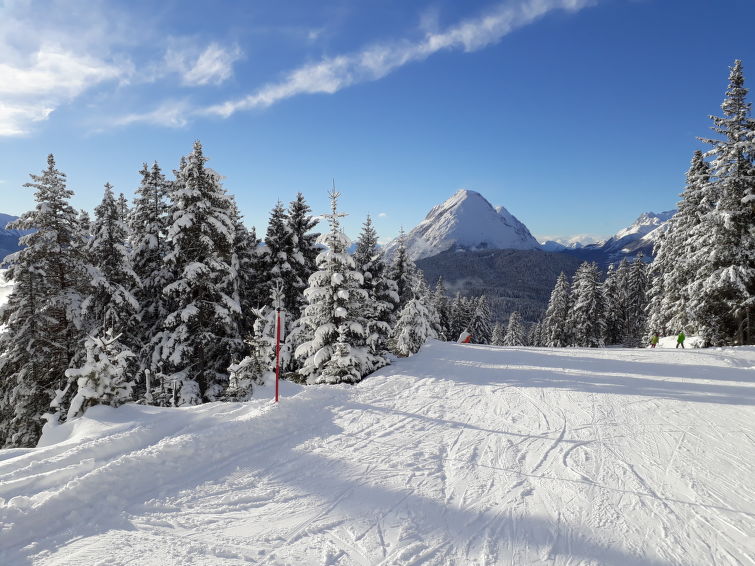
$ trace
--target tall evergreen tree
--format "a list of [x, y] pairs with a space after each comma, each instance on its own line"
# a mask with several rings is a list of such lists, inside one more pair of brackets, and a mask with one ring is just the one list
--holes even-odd
[[650, 283], [648, 313], [648, 331], [664, 334], [674, 333], [683, 328], [691, 332], [697, 332], [697, 325], [690, 311], [690, 287], [700, 266], [696, 265], [700, 258], [698, 252], [700, 241], [696, 236], [701, 220], [712, 211], [716, 203], [709, 186], [710, 170], [701, 151], [695, 151], [686, 178], [686, 187], [682, 193], [677, 212], [668, 222], [666, 229], [657, 240], [654, 250], [655, 257], [650, 267]]
[[391, 331], [391, 322], [395, 317], [394, 313], [399, 300], [396, 282], [388, 277], [383, 253], [378, 244], [378, 235], [368, 214], [358, 239], [353, 257], [356, 269], [363, 275], [363, 285], [368, 295], [362, 310], [367, 321], [368, 343], [373, 354], [381, 355], [386, 351], [388, 338]]
[[396, 355], [404, 357], [413, 355], [419, 351], [421, 347], [434, 333], [430, 314], [427, 303], [427, 295], [419, 286], [420, 281], [418, 278], [413, 291], [413, 298], [406, 303], [399, 313], [397, 321], [391, 335], [391, 349]]
[[701, 335], [706, 345], [714, 345], [754, 343], [752, 312], [755, 301], [755, 211], [752, 198], [755, 187], [755, 121], [750, 117], [751, 105], [746, 99], [748, 91], [745, 87], [741, 61], [737, 60], [731, 70], [727, 92], [722, 107], [723, 117], [711, 116], [714, 131], [721, 138], [704, 140], [713, 147], [707, 154], [710, 158], [710, 183], [713, 194], [718, 196], [715, 208], [703, 218], [694, 236], [701, 243], [693, 261], [698, 268], [690, 291], [691, 307], [699, 323]]
[[625, 308], [626, 316], [624, 330], [623, 344], [628, 347], [638, 347], [643, 344], [646, 333], [646, 312], [648, 301], [648, 268], [640, 252], [632, 263], [627, 282]]
[[118, 198], [116, 204], [118, 219], [123, 225], [128, 225], [128, 221], [130, 214], [130, 210], [127, 198], [125, 197], [124, 193], [120, 193]]
[[567, 321], [567, 325], [570, 331], [573, 345], [581, 347], [604, 347], [605, 323], [604, 300], [600, 278], [600, 273], [596, 263], [584, 262], [575, 273], [572, 290], [573, 302]]
[[458, 291], [450, 305], [449, 314], [449, 322], [450, 340], [455, 341], [459, 339], [461, 333], [468, 330], [472, 317], [473, 311], [475, 307], [474, 300], [463, 296]]
[[396, 282], [399, 301], [397, 308], [400, 309], [414, 297], [413, 291], [417, 281], [418, 275], [416, 266], [409, 256], [406, 247], [406, 237], [402, 228], [398, 238], [398, 245], [391, 265], [388, 271], [388, 277]]
[[506, 332], [505, 330], [499, 322], [496, 322], [493, 327], [490, 344], [497, 346], [501, 346], [505, 345], [504, 339]]
[[289, 204], [287, 215], [288, 223], [292, 236], [292, 254], [289, 261], [296, 276], [294, 280], [296, 288], [296, 301], [288, 307], [291, 320], [298, 319], [306, 302], [303, 292], [308, 285], [309, 277], [317, 270], [316, 259], [319, 252], [316, 244], [319, 234], [311, 232], [318, 225], [318, 220], [311, 215], [311, 209], [301, 193], [297, 193], [296, 199]]
[[88, 212], [84, 209], [80, 209], [78, 214], [77, 221], [79, 227], [82, 235], [87, 239], [91, 236], [93, 226], [91, 218]]
[[565, 273], [561, 272], [557, 280], [551, 295], [543, 323], [544, 345], [550, 347], [564, 347], [570, 345], [571, 341], [570, 329], [567, 322], [571, 306], [571, 292], [569, 282]]
[[454, 337], [451, 331], [450, 319], [451, 313], [451, 304], [444, 283], [443, 278], [439, 277], [433, 292], [431, 300], [433, 306], [438, 314], [440, 327], [439, 335], [439, 339], [444, 340], [453, 340]]
[[529, 346], [538, 347], [542, 347], [544, 344], [542, 332], [543, 326], [541, 319], [530, 328], [528, 339]]
[[492, 319], [489, 304], [486, 295], [482, 295], [470, 301], [470, 307], [471, 315], [466, 329], [472, 336], [472, 342], [480, 344], [488, 344], [491, 338], [492, 330]]
[[227, 370], [235, 353], [243, 349], [236, 322], [240, 305], [233, 299], [234, 283], [234, 272], [230, 264], [234, 241], [235, 229], [232, 218], [233, 203], [220, 184], [220, 175], [207, 167], [201, 144], [197, 141], [191, 154], [187, 156], [171, 190], [171, 223], [168, 229], [168, 237], [172, 247], [165, 260], [173, 272], [173, 280], [165, 289], [173, 311], [166, 317], [162, 343], [162, 357], [171, 372], [170, 379], [180, 386], [179, 405], [198, 404], [203, 398], [210, 400], [218, 398], [227, 382]]
[[34, 447], [41, 433], [43, 415], [47, 413], [57, 388], [62, 388], [66, 371], [79, 354], [83, 337], [81, 307], [85, 294], [88, 269], [84, 254], [86, 240], [77, 222], [78, 213], [68, 202], [74, 191], [67, 189], [65, 175], [56, 168], [53, 156], [49, 155], [47, 169], [40, 175], [31, 175], [32, 181], [23, 186], [35, 189], [36, 207], [8, 226], [12, 229], [35, 230], [21, 238], [22, 249], [6, 258], [9, 268], [6, 276], [16, 282], [8, 302], [0, 311], [0, 323], [6, 324], [6, 331], [0, 334], [0, 421], [0, 444], [6, 447]]
[[527, 335], [521, 315], [519, 312], [515, 311], [510, 316], [509, 320], [503, 341], [503, 345], [508, 346], [523, 346], [527, 345]]
[[605, 344], [609, 345], [613, 345], [622, 343], [624, 335], [624, 295], [625, 289], [618, 286], [618, 273], [613, 264], [609, 264], [606, 278], [603, 284], [603, 291], [605, 307], [606, 328], [605, 333]]
[[355, 267], [354, 260], [347, 251], [350, 242], [341, 229], [339, 220], [344, 214], [337, 211], [337, 199], [341, 194], [334, 190], [330, 194], [332, 212], [326, 216], [331, 229], [317, 240], [326, 247], [317, 257], [318, 270], [309, 279], [310, 286], [304, 291], [308, 304], [301, 319], [311, 338], [297, 348], [295, 354], [301, 361], [300, 377], [311, 383], [323, 383], [358, 382], [366, 374], [389, 362], [385, 357], [372, 355], [367, 345], [366, 319], [361, 315], [368, 293], [363, 287], [363, 276]]
[[302, 281], [295, 267], [298, 258], [295, 257], [295, 251], [294, 236], [287, 211], [279, 200], [271, 212], [266, 235], [264, 252], [265, 264], [263, 275], [265, 298], [269, 299], [272, 289], [278, 284], [282, 285], [284, 300], [284, 307], [287, 312], [298, 313], [301, 305], [301, 294], [306, 286], [306, 281]]
[[160, 369], [159, 342], [165, 319], [169, 313], [170, 308], [163, 290], [171, 281], [171, 271], [166, 263], [166, 258], [169, 248], [167, 237], [169, 214], [167, 199], [169, 184], [166, 180], [158, 164], [154, 163], [150, 170], [145, 162], [140, 172], [142, 179], [136, 191], [133, 208], [129, 216], [130, 259], [133, 270], [141, 284], [133, 292], [139, 306], [138, 345], [134, 351], [140, 371], [149, 370], [154, 376]]
[[[244, 226], [242, 217], [234, 200], [232, 203], [230, 216], [234, 227], [233, 244], [230, 264], [234, 273], [233, 282], [233, 300], [238, 303], [237, 323], [239, 335], [246, 339], [251, 337], [255, 320], [255, 308], [264, 303], [260, 294], [260, 283], [262, 278], [258, 242], [254, 228], [250, 231]], [[242, 356], [249, 352], [244, 348], [236, 354]]]
[[126, 246], [128, 235], [128, 228], [122, 217], [121, 206], [114, 196], [110, 183], [105, 185], [103, 200], [95, 209], [95, 220], [93, 234], [87, 245], [87, 252], [89, 260], [96, 269], [92, 274], [91, 293], [83, 304], [87, 320], [87, 331], [94, 335], [101, 335], [111, 329], [116, 336], [123, 334], [121, 341], [128, 347], [136, 347], [139, 305], [132, 292], [141, 285], [138, 277], [131, 267], [131, 263]]

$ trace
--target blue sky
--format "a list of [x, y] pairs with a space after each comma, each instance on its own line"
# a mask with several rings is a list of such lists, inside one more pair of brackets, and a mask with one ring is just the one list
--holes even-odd
[[156, 160], [169, 172], [198, 138], [250, 224], [263, 229], [275, 200], [291, 201], [300, 190], [317, 212], [325, 212], [332, 178], [341, 192], [347, 231], [354, 236], [367, 213], [371, 213], [384, 240], [417, 224], [431, 207], [461, 188], [473, 188], [518, 216], [536, 236], [610, 235], [644, 211], [668, 210], [675, 205], [697, 137], [709, 135], [709, 114], [718, 114], [733, 59], [743, 59], [750, 87], [755, 86], [755, 3], [751, 0], [506, 0], [502, 1], [300, 0], [217, 2], [163, 1], [98, 2], [73, 0], [42, 2], [0, 0], [0, 212], [17, 214], [33, 206], [31, 190], [20, 188], [30, 172], [39, 173], [51, 151], [76, 193], [74, 206], [91, 210], [100, 199], [105, 181], [130, 196], [137, 185], [141, 163]]

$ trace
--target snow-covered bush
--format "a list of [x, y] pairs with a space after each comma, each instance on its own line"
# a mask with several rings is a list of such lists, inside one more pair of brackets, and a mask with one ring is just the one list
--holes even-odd
[[[70, 403], [67, 415], [68, 419], [83, 415], [88, 407], [99, 404], [118, 406], [130, 400], [134, 383], [127, 374], [128, 360], [135, 355], [120, 343], [119, 336], [113, 336], [109, 329], [104, 335], [90, 336], [85, 340], [86, 360], [80, 368], [73, 368], [66, 370], [65, 374], [71, 381], [76, 380], [77, 391]], [[52, 405], [53, 409], [59, 407], [58, 399], [63, 397], [58, 395]]]

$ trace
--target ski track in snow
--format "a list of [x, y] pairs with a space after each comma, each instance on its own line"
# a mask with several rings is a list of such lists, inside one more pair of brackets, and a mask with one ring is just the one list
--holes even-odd
[[286, 386], [278, 407], [266, 399], [240, 404], [213, 403], [191, 408], [167, 409], [129, 405], [116, 409], [95, 406], [85, 417], [47, 432], [39, 448], [0, 451], [0, 565], [300, 564], [305, 565], [531, 565], [755, 565], [755, 347], [676, 351], [672, 350], [499, 348], [431, 342], [417, 355], [381, 370], [357, 386]]

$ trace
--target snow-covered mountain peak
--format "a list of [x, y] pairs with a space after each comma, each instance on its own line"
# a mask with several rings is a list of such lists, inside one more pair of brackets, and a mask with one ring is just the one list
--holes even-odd
[[672, 210], [659, 213], [649, 212], [642, 213], [635, 221], [632, 225], [617, 232], [613, 237], [616, 241], [630, 235], [637, 235], [641, 237], [656, 229], [659, 226], [671, 218], [676, 211]]
[[[423, 221], [407, 234], [406, 243], [409, 256], [415, 260], [438, 254], [451, 248], [463, 250], [492, 249], [536, 249], [540, 246], [526, 227], [502, 206], [495, 207], [478, 192], [467, 189], [461, 189], [448, 199], [432, 208]], [[397, 239], [386, 247], [386, 252], [390, 257], [397, 247]]]

